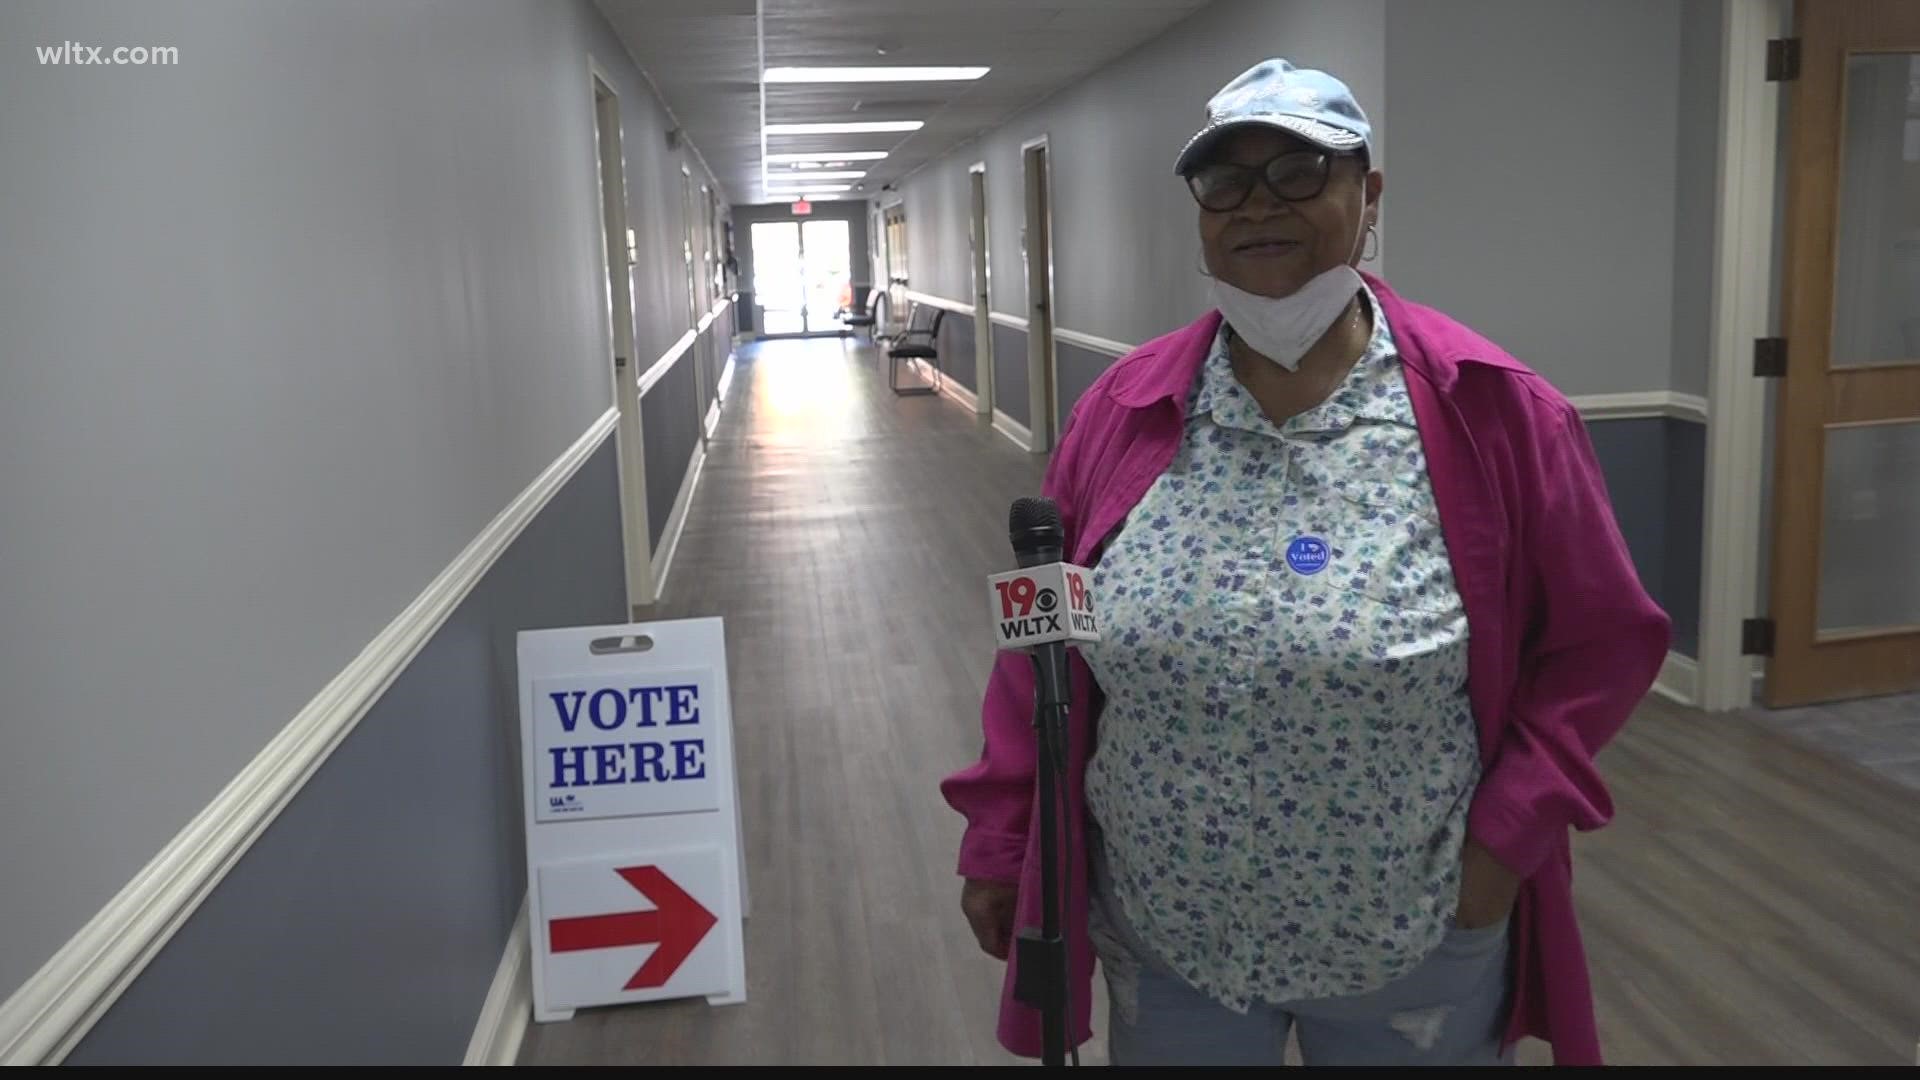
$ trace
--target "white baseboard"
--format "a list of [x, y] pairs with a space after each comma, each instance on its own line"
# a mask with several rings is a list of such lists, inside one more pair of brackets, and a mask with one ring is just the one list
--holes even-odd
[[715, 430], [720, 418], [722, 401], [717, 396], [710, 404], [703, 422], [704, 434], [710, 439]]
[[619, 411], [610, 408], [501, 512], [362, 652], [312, 699], [258, 755], [99, 912], [0, 1007], [0, 1064], [58, 1064], [69, 1054], [241, 858], [445, 622], [512, 542], [615, 430]]
[[530, 1022], [532, 1002], [528, 905], [524, 898], [462, 1063], [466, 1066], [514, 1066], [517, 1062], [519, 1050]]
[[1693, 706], [1698, 700], [1698, 687], [1699, 679], [1698, 666], [1695, 660], [1676, 651], [1669, 651], [1654, 685], [1653, 690], [1662, 696], [1679, 704]]
[[1032, 451], [1032, 436], [1029, 428], [1015, 420], [997, 408], [993, 412], [993, 427], [1023, 450]]
[[691, 501], [706, 459], [706, 448], [696, 443], [695, 449], [664, 530], [660, 547], [656, 554], [653, 570], [656, 600], [664, 593], [667, 581], [685, 525]]
[[923, 359], [915, 358], [911, 360], [911, 368], [919, 378], [931, 385], [937, 381], [942, 394], [951, 398], [970, 411], [977, 411], [977, 398], [975, 394], [950, 376], [938, 375]]
[[730, 351], [717, 385], [717, 395], [720, 401], [724, 402], [730, 391], [736, 372], [736, 358]]

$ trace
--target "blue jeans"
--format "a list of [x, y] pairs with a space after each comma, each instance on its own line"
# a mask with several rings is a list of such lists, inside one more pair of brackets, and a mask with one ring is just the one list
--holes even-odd
[[1362, 995], [1255, 1006], [1243, 1015], [1211, 999], [1162, 965], [1127, 924], [1107, 887], [1096, 855], [1092, 926], [1095, 949], [1109, 983], [1109, 1055], [1112, 1065], [1282, 1065], [1287, 1038], [1297, 1025], [1302, 1057], [1306, 1065], [1511, 1065], [1512, 1052], [1502, 1053], [1509, 988], [1507, 924], [1472, 930], [1450, 928], [1440, 946], [1411, 972], [1381, 989]]

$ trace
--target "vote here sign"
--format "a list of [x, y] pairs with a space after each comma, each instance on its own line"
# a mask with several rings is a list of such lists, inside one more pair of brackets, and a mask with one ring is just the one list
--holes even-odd
[[711, 669], [690, 669], [635, 677], [581, 677], [540, 679], [534, 683], [536, 812], [539, 822], [718, 809], [719, 785], [711, 761], [713, 681]]
[[702, 995], [715, 1005], [745, 1001], [744, 928], [749, 896], [743, 857], [723, 622], [716, 617], [609, 626], [526, 630], [517, 634], [533, 1019], [542, 1022], [566, 1020], [579, 1008]]

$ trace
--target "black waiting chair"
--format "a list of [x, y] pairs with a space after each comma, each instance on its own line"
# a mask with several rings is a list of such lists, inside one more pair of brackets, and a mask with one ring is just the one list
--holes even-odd
[[[898, 396], [937, 394], [941, 390], [944, 374], [939, 362], [938, 349], [939, 333], [947, 309], [925, 304], [914, 304], [910, 311], [907, 328], [894, 338], [888, 348], [889, 366], [889, 388]], [[934, 381], [929, 384], [902, 386], [898, 376], [902, 361], [924, 360], [933, 369]]]
[[877, 329], [877, 300], [885, 294], [873, 286], [854, 285], [851, 304], [840, 313], [841, 322], [851, 330], [866, 330], [870, 341]]
[[870, 299], [868, 313], [873, 317], [873, 323], [869, 333], [869, 342], [883, 347], [892, 341], [898, 331], [898, 327], [893, 325], [895, 313], [892, 298], [886, 287], [876, 286]]

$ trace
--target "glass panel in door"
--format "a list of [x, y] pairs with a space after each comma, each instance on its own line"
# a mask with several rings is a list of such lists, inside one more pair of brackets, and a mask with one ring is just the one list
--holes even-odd
[[1896, 628], [1920, 627], [1920, 421], [1832, 427], [1827, 433], [1818, 627], [1822, 639]]
[[753, 283], [754, 302], [761, 312], [760, 332], [764, 334], [798, 334], [806, 331], [806, 294], [801, 255], [801, 236], [798, 222], [753, 222], [750, 235], [753, 255]]
[[845, 327], [836, 314], [851, 304], [850, 226], [846, 220], [805, 220], [801, 225], [806, 297], [806, 327], [809, 332], [833, 332]]
[[1846, 59], [1831, 366], [1846, 367], [1920, 360], [1920, 55], [1901, 53], [1855, 53]]

